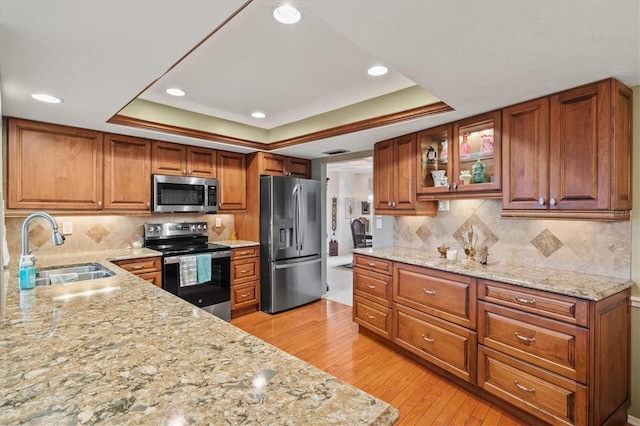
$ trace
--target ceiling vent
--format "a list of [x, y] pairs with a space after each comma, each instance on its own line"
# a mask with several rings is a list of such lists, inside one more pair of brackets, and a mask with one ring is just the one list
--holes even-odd
[[344, 149], [334, 149], [336, 150], [325, 151], [327, 152], [322, 152], [322, 154], [330, 155], [334, 155], [348, 153], [351, 151]]

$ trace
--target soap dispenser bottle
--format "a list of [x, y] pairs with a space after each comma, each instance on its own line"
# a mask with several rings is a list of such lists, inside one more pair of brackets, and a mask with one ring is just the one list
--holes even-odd
[[35, 288], [35, 267], [33, 262], [33, 258], [29, 255], [25, 256], [22, 256], [20, 264], [19, 279], [19, 285], [21, 290], [26, 290]]

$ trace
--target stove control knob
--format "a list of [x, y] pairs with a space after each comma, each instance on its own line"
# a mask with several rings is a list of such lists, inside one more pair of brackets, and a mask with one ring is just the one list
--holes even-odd
[[161, 231], [161, 227], [160, 226], [156, 226], [155, 229], [155, 231], [159, 233]]
[[196, 229], [196, 225], [191, 225], [190, 228], [191, 231], [195, 231]]
[[203, 230], [207, 231], [205, 230], [207, 230], [207, 225], [205, 224], [203, 224]]
[[197, 226], [197, 230], [201, 231], [203, 229], [202, 224], [198, 224]]
[[149, 226], [147, 230], [149, 233], [153, 233], [154, 232], [154, 228], [153, 226]]

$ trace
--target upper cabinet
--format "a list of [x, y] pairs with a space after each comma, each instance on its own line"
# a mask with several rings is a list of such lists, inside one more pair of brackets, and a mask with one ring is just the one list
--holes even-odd
[[8, 175], [8, 208], [13, 209], [76, 210], [93, 210], [102, 208], [103, 192], [103, 134], [95, 131], [17, 119], [10, 119], [8, 123], [8, 159], [7, 163]]
[[217, 151], [212, 149], [198, 147], [164, 142], [154, 142], [152, 148], [152, 169], [154, 174], [158, 174], [212, 178], [216, 178]]
[[503, 115], [505, 124], [504, 139], [505, 148], [503, 206], [503, 217], [553, 217], [583, 219], [617, 220], [628, 219], [631, 201], [632, 91], [616, 80], [610, 79], [562, 92], [549, 97], [506, 108]]
[[374, 165], [373, 169], [375, 214], [382, 215], [414, 215], [418, 214], [433, 215], [437, 214], [437, 202], [421, 201], [416, 200], [416, 188], [417, 176], [416, 157], [417, 153], [416, 142], [416, 134], [412, 133], [393, 139], [377, 143], [374, 147]]
[[499, 197], [501, 188], [501, 118], [500, 111], [495, 111], [423, 131], [417, 133], [418, 152], [417, 159], [418, 178], [417, 187], [418, 200], [425, 200], [479, 197]]
[[311, 161], [309, 160], [291, 157], [275, 154], [263, 152], [258, 152], [257, 156], [259, 171], [260, 175], [291, 176], [301, 178], [311, 178]]
[[218, 200], [220, 213], [238, 212], [246, 210], [247, 193], [246, 178], [246, 155], [239, 153], [218, 151], [218, 160], [217, 164], [218, 174]]
[[148, 210], [150, 206], [151, 192], [150, 186], [151, 164], [151, 141], [127, 136], [106, 134], [104, 138], [104, 209], [119, 210]]

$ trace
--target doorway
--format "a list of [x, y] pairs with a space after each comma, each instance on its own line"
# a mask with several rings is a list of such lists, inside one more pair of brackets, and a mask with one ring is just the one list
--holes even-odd
[[368, 225], [367, 230], [373, 243], [375, 239], [373, 227], [374, 219], [372, 206], [373, 202], [373, 158], [370, 154], [357, 158], [329, 161], [323, 165], [326, 175], [325, 209], [326, 225], [326, 251], [325, 274], [327, 286], [327, 291], [324, 297], [342, 304], [352, 306], [352, 255], [351, 251], [354, 247], [351, 231], [351, 219], [360, 219]]

